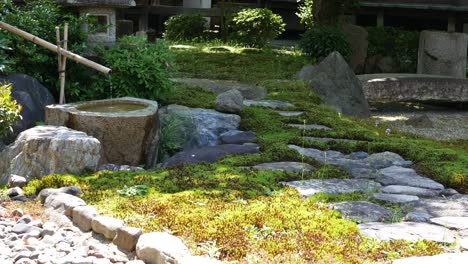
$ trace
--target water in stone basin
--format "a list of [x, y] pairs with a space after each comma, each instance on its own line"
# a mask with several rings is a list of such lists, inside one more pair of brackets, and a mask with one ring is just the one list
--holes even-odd
[[96, 104], [85, 105], [77, 107], [77, 109], [81, 111], [94, 112], [106, 113], [119, 112], [127, 112], [139, 110], [146, 108], [146, 106], [141, 104], [136, 104], [128, 103], [120, 102], [122, 103], [102, 104]]

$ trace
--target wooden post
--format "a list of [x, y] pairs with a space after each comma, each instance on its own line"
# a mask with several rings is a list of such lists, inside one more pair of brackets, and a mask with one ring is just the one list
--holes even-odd
[[[65, 81], [66, 75], [65, 77], [66, 65], [67, 57], [63, 56], [60, 55], [61, 59], [60, 67], [59, 71], [60, 85], [60, 95], [59, 104], [64, 104], [65, 102]], [[63, 47], [66, 51], [68, 47], [68, 23], [65, 23], [64, 30]]]
[[[60, 28], [58, 27], [56, 27], [56, 43], [58, 58], [58, 72], [60, 85], [62, 82], [62, 60], [61, 49], [60, 32]], [[64, 102], [64, 91], [61, 90], [63, 89], [60, 89], [59, 104], [63, 104]]]

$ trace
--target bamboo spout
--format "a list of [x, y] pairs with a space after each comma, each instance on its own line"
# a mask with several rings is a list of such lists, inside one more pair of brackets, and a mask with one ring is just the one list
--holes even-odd
[[52, 51], [56, 53], [60, 53], [61, 55], [73, 60], [86, 66], [106, 74], [110, 74], [112, 70], [106, 67], [87, 59], [81, 56], [59, 47], [38, 37], [17, 28], [1, 21], [0, 22], [0, 28], [6, 30], [10, 32], [26, 39], [32, 42]]

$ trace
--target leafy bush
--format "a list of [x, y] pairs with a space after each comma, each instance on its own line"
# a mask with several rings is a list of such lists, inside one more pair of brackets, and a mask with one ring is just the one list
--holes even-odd
[[[55, 43], [55, 27], [62, 25], [66, 22], [69, 24], [69, 50], [80, 54], [86, 47], [87, 34], [80, 29], [81, 25], [89, 20], [85, 17], [78, 18], [71, 13], [67, 12], [58, 4], [54, 1], [50, 0], [44, 0], [26, 1], [24, 5], [14, 5], [11, 0], [0, 1], [0, 20], [11, 25], [21, 29], [50, 42]], [[3, 30], [0, 33], [0, 39], [4, 39], [12, 49], [7, 58], [10, 61], [9, 66], [9, 71], [23, 73], [31, 76], [39, 80], [42, 84], [51, 89], [54, 94], [58, 94], [57, 84], [58, 75], [57, 70], [57, 55], [50, 51], [18, 36]], [[78, 98], [82, 90], [87, 89], [87, 84], [82, 82], [88, 79], [89, 72], [86, 71], [84, 66], [79, 65], [76, 63], [68, 63], [67, 71], [74, 73], [67, 76], [66, 91], [74, 95], [74, 99]]]
[[172, 85], [169, 79], [170, 74], [173, 70], [173, 57], [164, 41], [160, 40], [153, 43], [148, 43], [144, 37], [127, 36], [122, 38], [112, 47], [108, 50], [102, 49], [99, 52], [105, 64], [113, 70], [110, 79], [106, 79], [101, 76], [97, 76], [93, 92], [104, 94], [109, 93], [109, 81], [111, 85], [111, 95], [115, 97], [130, 96], [151, 99], [158, 99], [167, 95], [172, 89]]
[[10, 63], [8, 59], [7, 58], [7, 54], [6, 56], [5, 52], [11, 50], [11, 48], [7, 47], [5, 43], [6, 41], [6, 39], [0, 39], [0, 73], [7, 72], [9, 69], [9, 65]]
[[314, 23], [312, 9], [313, 11], [313, 0], [304, 0], [303, 2], [298, 5], [298, 12], [294, 13], [300, 18], [300, 23], [307, 29], [312, 27]]
[[12, 100], [11, 95], [11, 85], [7, 85], [3, 84], [5, 85], [0, 85], [0, 137], [5, 136], [12, 131], [12, 127], [20, 118], [21, 106], [17, 104], [15, 100]]
[[302, 36], [299, 44], [303, 52], [314, 58], [318, 59], [323, 58], [327, 56], [334, 51], [340, 52], [342, 56], [346, 59], [348, 59], [352, 52], [350, 45], [347, 41], [346, 35], [336, 26], [326, 26], [316, 25], [307, 30]]
[[205, 30], [205, 26], [207, 22], [205, 18], [200, 15], [194, 15], [183, 14], [177, 15], [171, 17], [164, 23], [165, 27], [165, 31], [163, 37], [168, 40], [175, 41], [190, 41], [203, 39], [204, 34]]
[[266, 45], [268, 41], [273, 40], [284, 31], [285, 25], [280, 15], [275, 14], [270, 10], [265, 8], [259, 9], [251, 9], [247, 8], [240, 11], [234, 15], [230, 25], [233, 33], [232, 37], [240, 43], [250, 46], [262, 47]]
[[371, 27], [367, 29], [369, 34], [368, 39], [369, 43], [368, 48], [368, 57], [379, 55], [384, 57], [389, 56], [393, 58], [400, 70], [400, 72], [416, 72], [419, 42], [419, 32], [413, 31], [406, 31], [393, 27]]

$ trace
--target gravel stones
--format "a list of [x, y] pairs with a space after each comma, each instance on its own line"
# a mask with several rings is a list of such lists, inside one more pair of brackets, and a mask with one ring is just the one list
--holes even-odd
[[92, 221], [91, 225], [94, 232], [104, 235], [107, 239], [113, 240], [115, 238], [117, 231], [117, 229], [123, 226], [123, 221], [119, 219], [114, 218], [105, 216], [97, 216], [92, 219]]
[[122, 226], [117, 229], [116, 236], [113, 241], [114, 244], [118, 246], [118, 247], [127, 251], [133, 251], [135, 248], [139, 238], [142, 234], [142, 229], [138, 228]]
[[136, 246], [136, 252], [137, 256], [147, 264], [175, 263], [179, 263], [181, 259], [190, 255], [188, 248], [186, 247], [180, 239], [167, 233], [159, 232], [154, 232], [141, 235]]
[[355, 202], [346, 202], [334, 203], [329, 207], [340, 212], [344, 218], [348, 218], [356, 221], [360, 223], [372, 222], [383, 221], [387, 218], [393, 215], [392, 211], [391, 211], [373, 203], [365, 201], [359, 201]]
[[358, 191], [365, 192], [372, 192], [381, 187], [381, 185], [372, 180], [362, 179], [327, 179], [323, 180], [315, 179], [310, 180], [285, 182], [283, 184], [294, 188], [298, 190], [302, 195], [307, 197], [317, 193], [339, 194], [341, 193], [358, 192]]
[[364, 235], [380, 240], [388, 241], [391, 240], [406, 240], [411, 241], [426, 240], [441, 243], [451, 243], [455, 242], [456, 233], [444, 227], [433, 225], [426, 223], [405, 222], [386, 224], [388, 223], [378, 223], [374, 222], [370, 223], [359, 224], [358, 227]]

